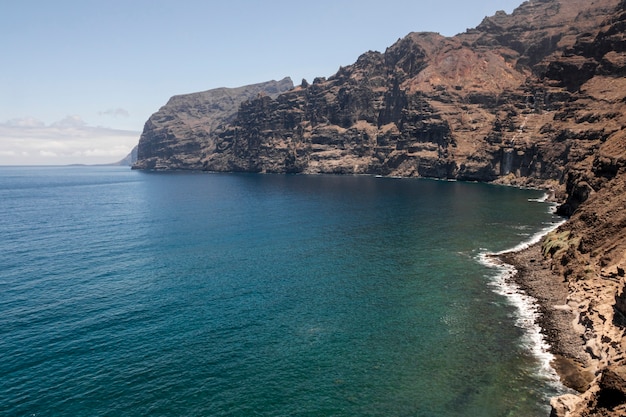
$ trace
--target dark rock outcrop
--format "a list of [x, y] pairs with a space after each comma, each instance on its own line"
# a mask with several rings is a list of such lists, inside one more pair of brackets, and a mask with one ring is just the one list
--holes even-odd
[[242, 102], [253, 99], [259, 96], [274, 97], [294, 87], [289, 77], [279, 81], [273, 81], [235, 88], [220, 88], [198, 93], [174, 96], [157, 112], [152, 115], [146, 123], [138, 145], [136, 161], [132, 168], [139, 169], [199, 169], [203, 167], [201, 159], [203, 153], [215, 146], [214, 138], [223, 126], [233, 121]]

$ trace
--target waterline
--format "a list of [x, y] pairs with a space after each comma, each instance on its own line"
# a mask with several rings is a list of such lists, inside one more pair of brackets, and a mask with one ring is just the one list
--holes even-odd
[[[540, 242], [545, 236], [565, 223], [566, 219], [556, 218], [526, 240], [511, 248], [496, 252], [481, 251], [477, 257], [477, 261], [496, 272], [489, 283], [495, 293], [506, 297], [517, 311], [515, 325], [525, 331], [522, 343], [538, 360], [537, 375], [549, 382], [557, 394], [568, 393], [569, 389], [562, 384], [560, 378], [552, 364], [555, 358], [550, 351], [551, 347], [546, 341], [541, 327], [538, 320], [541, 316], [537, 299], [529, 295], [515, 282], [514, 278], [518, 272], [515, 267], [502, 261], [499, 256], [504, 254], [521, 252]], [[533, 202], [546, 203], [548, 194], [541, 198], [528, 200]], [[549, 212], [554, 213], [555, 204], [550, 204]]]

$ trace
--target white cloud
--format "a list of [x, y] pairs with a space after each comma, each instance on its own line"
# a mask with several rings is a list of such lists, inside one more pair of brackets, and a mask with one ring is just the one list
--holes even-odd
[[104, 116], [110, 116], [115, 118], [122, 117], [126, 118], [130, 117], [130, 113], [126, 110], [122, 108], [118, 108], [114, 109], [109, 109], [105, 111], [101, 111], [97, 114]]
[[12, 119], [6, 122], [6, 126], [18, 127], [22, 127], [26, 128], [31, 127], [42, 127], [46, 125], [41, 121], [34, 118], [23, 118], [21, 119]]
[[59, 121], [53, 123], [51, 126], [61, 128], [82, 127], [86, 125], [86, 123], [77, 115], [68, 115], [63, 119]]
[[15, 119], [0, 124], [0, 165], [47, 165], [112, 163], [125, 158], [139, 140], [140, 132], [90, 126], [85, 123], [79, 116], [72, 115], [49, 125], [33, 118]]

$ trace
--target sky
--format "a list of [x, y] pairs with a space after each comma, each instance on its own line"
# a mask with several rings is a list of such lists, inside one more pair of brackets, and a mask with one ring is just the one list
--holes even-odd
[[510, 13], [524, 0], [320, 0], [316, 1], [256, 0], [0, 0], [0, 165], [47, 165], [111, 163], [123, 159], [138, 142], [144, 123], [173, 95], [203, 91], [220, 87], [236, 87], [290, 76], [294, 83], [332, 75], [342, 66], [351, 65], [362, 53], [372, 50], [383, 52], [397, 40], [414, 31], [430, 31], [452, 36], [476, 25], [500, 9]]

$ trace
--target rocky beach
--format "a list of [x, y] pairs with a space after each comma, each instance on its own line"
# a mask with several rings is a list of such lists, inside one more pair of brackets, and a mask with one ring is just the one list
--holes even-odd
[[581, 338], [576, 333], [573, 326], [575, 317], [573, 310], [568, 304], [568, 298], [569, 292], [566, 284], [556, 275], [551, 272], [549, 264], [543, 257], [541, 253], [541, 244], [536, 244], [519, 252], [509, 252], [498, 256], [502, 261], [514, 267], [516, 271], [513, 279], [522, 291], [535, 299], [540, 311], [539, 325], [546, 341], [550, 346], [550, 352], [556, 357], [552, 365], [561, 377], [563, 384], [575, 390], [583, 390], [590, 383], [588, 374], [583, 375], [583, 367], [587, 360]]
[[624, 329], [614, 325], [619, 318], [614, 311], [613, 306], [618, 288], [618, 281], [608, 279], [579, 285], [566, 283], [560, 274], [554, 272], [551, 263], [543, 254], [546, 245], [545, 241], [523, 250], [499, 255], [499, 259], [515, 268], [514, 282], [525, 292], [536, 300], [540, 313], [538, 324], [554, 358], [552, 365], [559, 375], [563, 384], [583, 395], [569, 394], [552, 399], [553, 416], [620, 416], [626, 414], [626, 407], [623, 402], [625, 389], [626, 368], [620, 364], [624, 357]]

